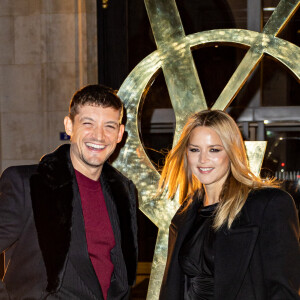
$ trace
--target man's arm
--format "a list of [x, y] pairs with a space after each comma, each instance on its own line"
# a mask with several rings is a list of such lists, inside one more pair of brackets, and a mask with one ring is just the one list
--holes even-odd
[[[21, 168], [12, 167], [5, 170], [2, 175], [0, 179], [0, 253], [4, 252], [16, 242], [22, 230], [24, 223], [24, 211], [25, 207], [24, 202], [24, 183], [20, 169]], [[5, 288], [4, 284], [1, 279], [0, 284], [0, 299], [9, 299], [8, 295]]]

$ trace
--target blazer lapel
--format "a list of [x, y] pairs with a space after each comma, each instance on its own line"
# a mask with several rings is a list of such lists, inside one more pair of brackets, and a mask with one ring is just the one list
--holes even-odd
[[136, 250], [136, 242], [133, 240], [134, 236], [131, 222], [133, 219], [132, 213], [130, 211], [130, 206], [129, 191], [123, 190], [125, 189], [124, 184], [120, 178], [116, 178], [116, 175], [113, 171], [114, 169], [106, 163], [103, 168], [100, 179], [104, 197], [115, 239], [115, 246], [111, 251], [111, 259], [114, 265], [114, 271], [112, 275], [110, 287], [108, 291], [108, 298], [114, 299], [126, 292], [128, 287], [128, 280], [130, 283], [129, 270], [136, 267], [136, 261], [130, 258], [135, 257], [134, 253]]
[[58, 291], [61, 286], [66, 265], [69, 259], [79, 276], [91, 291], [99, 298], [102, 293], [99, 283], [88, 254], [84, 222], [81, 205], [81, 201], [74, 171], [71, 162], [69, 152], [69, 145], [63, 145], [53, 152], [42, 158], [38, 168], [38, 173], [33, 175], [30, 180], [33, 212], [37, 231], [40, 248], [43, 256], [48, 280], [47, 291], [51, 293]]
[[189, 208], [183, 212], [182, 211], [186, 205], [182, 205], [178, 210], [172, 220], [169, 229], [169, 234], [168, 255], [166, 264], [165, 271], [160, 293], [160, 299], [182, 299], [184, 291], [183, 282], [183, 273], [178, 261], [178, 257], [180, 249], [184, 240], [186, 236], [189, 232], [194, 223], [197, 213], [200, 204], [198, 199], [195, 199]]
[[183, 212], [185, 205], [183, 204], [178, 210], [171, 221], [170, 228], [170, 232], [173, 236], [172, 237], [176, 243], [180, 247], [187, 234], [189, 233], [195, 221], [196, 215], [197, 217], [198, 210], [201, 205], [202, 200], [195, 198], [188, 209]]
[[69, 258], [78, 275], [81, 279], [94, 294], [98, 298], [103, 299], [102, 290], [88, 253], [84, 221], [79, 191], [77, 183], [74, 176], [73, 188], [74, 192], [74, 204], [72, 222], [72, 234]]
[[46, 269], [48, 281], [47, 292], [53, 292], [58, 290], [61, 284], [67, 260], [71, 237], [72, 215], [72, 202], [73, 198], [72, 181], [71, 175], [69, 170], [68, 161], [69, 148], [64, 146], [47, 156], [41, 160], [38, 169], [38, 173], [33, 175], [30, 179], [31, 193], [33, 211], [38, 237], [40, 247], [43, 257]]
[[214, 268], [215, 276], [215, 299], [224, 299], [228, 300], [235, 299], [241, 286], [249, 264], [259, 232], [259, 228], [256, 226], [250, 225], [246, 210], [243, 207], [240, 217], [235, 221], [230, 230], [223, 228], [217, 232], [215, 248], [215, 270]]

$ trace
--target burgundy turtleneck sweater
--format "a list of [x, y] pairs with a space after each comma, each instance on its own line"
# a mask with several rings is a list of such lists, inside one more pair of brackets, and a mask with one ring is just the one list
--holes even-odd
[[111, 261], [110, 254], [111, 249], [115, 246], [115, 241], [113, 232], [106, 205], [101, 186], [100, 181], [95, 181], [75, 170], [76, 177], [79, 189], [81, 199], [85, 228], [88, 252], [95, 271], [102, 289], [104, 299], [107, 299], [107, 293], [110, 285], [111, 277], [114, 267]]

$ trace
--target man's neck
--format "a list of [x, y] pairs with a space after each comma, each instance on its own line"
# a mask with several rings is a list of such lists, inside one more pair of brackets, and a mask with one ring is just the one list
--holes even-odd
[[95, 181], [97, 181], [100, 177], [102, 171], [102, 167], [104, 166], [94, 167], [88, 166], [84, 163], [78, 162], [73, 156], [71, 151], [70, 155], [72, 164], [75, 170], [76, 170], [85, 176]]

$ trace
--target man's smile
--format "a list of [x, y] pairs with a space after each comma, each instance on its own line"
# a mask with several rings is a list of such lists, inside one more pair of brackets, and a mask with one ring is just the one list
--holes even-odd
[[85, 143], [85, 144], [89, 149], [94, 150], [101, 150], [105, 148], [106, 147], [105, 145], [101, 145], [92, 143], [88, 142], [90, 143]]

